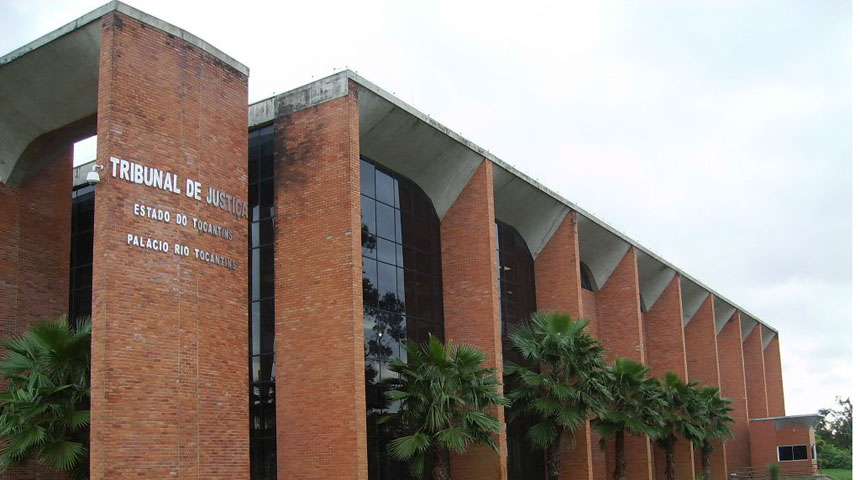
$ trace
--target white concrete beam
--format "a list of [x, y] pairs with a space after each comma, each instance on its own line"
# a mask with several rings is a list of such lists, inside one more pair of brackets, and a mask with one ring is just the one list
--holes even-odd
[[639, 251], [637, 255], [640, 293], [642, 302], [644, 306], [644, 311], [648, 312], [677, 273], [672, 269], [645, 252]]
[[578, 224], [580, 247], [580, 259], [586, 265], [593, 275], [597, 289], [601, 289], [629, 249], [631, 245], [600, 225], [582, 216], [578, 216]]
[[700, 308], [707, 298], [710, 292], [700, 286], [696, 283], [692, 281], [687, 277], [682, 275], [681, 280], [682, 302], [685, 327], [690, 322], [692, 318]]
[[719, 297], [715, 296], [715, 330], [717, 335], [719, 334], [729, 321], [731, 317], [737, 310], [733, 305]]

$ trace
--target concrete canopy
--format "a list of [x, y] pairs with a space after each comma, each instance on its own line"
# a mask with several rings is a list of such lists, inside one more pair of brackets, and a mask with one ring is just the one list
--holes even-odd
[[644, 307], [644, 311], [648, 312], [677, 273], [668, 266], [657, 260], [652, 256], [647, 253], [639, 251], [637, 255], [639, 278], [640, 293]]
[[116, 11], [185, 40], [213, 55], [246, 75], [249, 69], [202, 40], [178, 28], [115, 0], [0, 58], [0, 181], [9, 185], [20, 186], [55, 155], [76, 141], [95, 134], [98, 103], [99, 64], [101, 44], [101, 24], [98, 20], [109, 13]]
[[777, 336], [777, 332], [767, 326], [763, 326], [762, 331], [762, 338], [763, 348], [766, 349], [772, 340]]
[[745, 341], [751, 333], [754, 328], [758, 322], [753, 318], [749, 315], [742, 311], [741, 311], [740, 315], [741, 321], [742, 339]]
[[757, 421], [773, 421], [776, 430], [780, 430], [786, 426], [801, 426], [807, 428], [815, 428], [825, 418], [819, 414], [806, 414], [804, 415], [797, 415], [778, 417], [754, 418], [749, 419], [750, 422]]
[[587, 218], [580, 216], [578, 220], [580, 247], [580, 257], [592, 274], [598, 289], [602, 288], [629, 249], [631, 245], [602, 226]]
[[533, 257], [537, 256], [555, 232], [570, 209], [564, 205], [518, 177], [509, 171], [494, 164], [493, 172], [495, 213], [497, 219], [515, 228], [527, 243]]
[[681, 283], [682, 301], [684, 320], [684, 325], [687, 325], [705, 301], [710, 292], [705, 289], [685, 276], [681, 276]]
[[715, 296], [715, 328], [716, 334], [720, 333], [729, 321], [731, 317], [737, 310], [733, 305], [719, 297]]

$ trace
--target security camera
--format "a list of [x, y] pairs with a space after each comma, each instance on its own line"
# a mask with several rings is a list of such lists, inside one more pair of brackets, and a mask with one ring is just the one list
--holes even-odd
[[91, 171], [87, 173], [86, 182], [90, 185], [97, 185], [100, 181], [100, 176], [98, 170], [104, 169], [104, 167], [99, 165], [94, 165]]

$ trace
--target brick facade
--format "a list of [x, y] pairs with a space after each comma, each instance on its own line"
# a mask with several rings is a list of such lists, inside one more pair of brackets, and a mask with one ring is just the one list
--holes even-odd
[[[500, 379], [502, 371], [501, 317], [497, 279], [498, 261], [493, 188], [492, 164], [484, 160], [441, 221], [443, 296], [446, 340], [476, 346], [487, 354], [489, 366], [496, 368]], [[497, 480], [507, 478], [506, 449], [506, 437], [504, 431], [497, 437], [500, 453], [496, 453], [486, 447], [474, 447], [462, 455], [452, 455], [451, 462], [453, 478], [461, 480]], [[504, 422], [504, 408], [496, 408], [495, 414]]]
[[743, 349], [742, 344], [741, 322], [739, 313], [735, 312], [717, 336], [719, 359], [721, 390], [722, 396], [729, 398], [733, 401], [733, 409], [732, 416], [735, 421], [732, 427], [734, 438], [729, 440], [725, 443], [727, 469], [733, 471], [750, 464], [750, 449], [748, 425], [747, 396], [745, 382]]
[[769, 417], [768, 408], [767, 390], [765, 374], [764, 358], [762, 346], [762, 332], [760, 323], [756, 325], [743, 343], [744, 369], [746, 384], [748, 410], [749, 418], [764, 418]]
[[782, 369], [779, 342], [779, 337], [775, 336], [764, 350], [764, 361], [765, 375], [767, 387], [768, 411], [769, 416], [773, 417], [785, 415], [784, 389], [783, 388]]
[[[637, 256], [635, 248], [631, 247], [600, 290], [596, 294], [596, 298], [600, 339], [606, 348], [606, 361], [613, 361], [616, 356], [629, 358], [645, 363], [645, 346], [639, 292]], [[647, 437], [627, 435], [625, 443], [627, 478], [631, 480], [651, 480], [653, 476], [653, 458], [651, 444]], [[614, 467], [614, 441], [607, 439], [605, 452], [606, 476], [611, 477]]]
[[[575, 317], [584, 317], [583, 308], [577, 226], [575, 213], [571, 212], [566, 217], [535, 260], [535, 275], [537, 306], [539, 311], [555, 310], [568, 312]], [[590, 427], [587, 423], [585, 427], [576, 432], [574, 440], [574, 448], [564, 452], [560, 467], [560, 476], [564, 479], [593, 479], [592, 463], [592, 439]], [[592, 334], [596, 328], [596, 324], [589, 324], [588, 329]]]
[[[93, 299], [91, 473], [93, 479], [134, 478], [248, 478], [247, 219], [184, 195], [185, 179], [201, 181], [205, 198], [207, 187], [215, 187], [244, 201], [247, 194], [247, 77], [181, 39], [115, 11], [102, 18], [98, 109], [98, 162], [105, 167], [95, 201]], [[124, 180], [112, 175], [111, 156], [178, 175], [182, 192], [177, 194]], [[188, 215], [188, 224], [183, 226], [134, 215], [135, 203]], [[191, 217], [203, 219], [235, 232], [232, 241], [193, 229]], [[193, 247], [223, 255], [235, 261], [235, 270], [195, 259]], [[167, 254], [131, 245], [128, 234], [169, 242]], [[190, 256], [175, 255], [172, 246], [178, 243], [191, 247]]]
[[[22, 334], [28, 327], [40, 320], [55, 319], [68, 312], [69, 266], [71, 219], [71, 176], [72, 152], [70, 147], [54, 158], [20, 188], [0, 184], [0, 258], [0, 338], [5, 339]], [[41, 479], [59, 478], [34, 461], [23, 467], [14, 467], [6, 473], [10, 480]]]
[[279, 118], [275, 124], [276, 218], [275, 268], [277, 416], [279, 478], [328, 479], [358, 479], [367, 477], [367, 459], [364, 384], [364, 344], [362, 294], [361, 227], [357, 95], [352, 89], [347, 96]]

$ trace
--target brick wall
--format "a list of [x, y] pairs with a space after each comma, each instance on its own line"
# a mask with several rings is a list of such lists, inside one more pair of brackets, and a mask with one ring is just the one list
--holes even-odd
[[[687, 380], [686, 352], [683, 319], [683, 312], [680, 281], [680, 276], [675, 275], [648, 312], [644, 313], [644, 326], [648, 364], [651, 368], [652, 377], [661, 378], [665, 372], [673, 372], [679, 375], [683, 381]], [[676, 477], [681, 480], [694, 480], [693, 451], [691, 442], [679, 437], [675, 450], [676, 464]], [[662, 476], [666, 468], [665, 451], [655, 444], [651, 446], [654, 450], [655, 476]]]
[[[616, 356], [630, 358], [645, 363], [645, 346], [642, 321], [640, 313], [640, 300], [636, 254], [636, 250], [631, 247], [600, 290], [596, 294], [600, 338], [606, 349], [606, 361], [613, 361]], [[653, 476], [652, 455], [650, 441], [644, 436], [637, 437], [628, 435], [625, 444], [627, 479], [632, 480], [650, 480]], [[605, 454], [607, 476], [611, 476], [614, 469], [614, 453], [607, 447]], [[613, 444], [613, 439], [607, 439], [607, 444]]]
[[[183, 188], [186, 178], [202, 182], [204, 198], [211, 186], [245, 201], [247, 193], [247, 78], [210, 55], [176, 37], [116, 12], [102, 18], [98, 111], [98, 162], [106, 167], [96, 191], [95, 214], [93, 297], [92, 447], [91, 478], [248, 478], [247, 220], [198, 200], [113, 177], [109, 157], [117, 157], [178, 175]], [[127, 244], [129, 234], [190, 246], [191, 256], [157, 252]], [[133, 215], [136, 203], [189, 215], [187, 227]], [[191, 217], [203, 219], [235, 232], [232, 241], [194, 230]], [[193, 247], [223, 255], [235, 261], [235, 270], [195, 259]]]
[[[583, 308], [578, 245], [578, 235], [575, 213], [571, 212], [566, 217], [535, 260], [535, 277], [537, 306], [539, 311], [554, 310], [569, 312], [573, 317], [583, 317]], [[560, 469], [560, 478], [565, 479], [593, 479], [590, 426], [586, 426], [575, 433], [574, 448], [563, 452]], [[590, 323], [588, 330], [594, 332], [596, 325]]]
[[[500, 380], [502, 371], [502, 355], [499, 295], [497, 283], [498, 267], [493, 187], [492, 164], [485, 159], [441, 221], [441, 234], [444, 311], [446, 340], [474, 345], [488, 355], [488, 365], [497, 369]], [[486, 447], [474, 447], [462, 455], [451, 455], [452, 477], [457, 480], [494, 480], [507, 478], [506, 439], [503, 431], [498, 437], [499, 455]], [[494, 413], [503, 421], [505, 411], [498, 407]]]
[[275, 169], [276, 239], [275, 254], [277, 418], [279, 478], [328, 479], [359, 479], [367, 477], [366, 416], [364, 390], [364, 343], [362, 294], [361, 229], [357, 90], [351, 85], [347, 96], [296, 112], [275, 121]]
[[732, 427], [734, 438], [728, 440], [725, 444], [727, 468], [730, 472], [739, 468], [749, 466], [750, 460], [748, 421], [744, 367], [744, 360], [739, 312], [735, 312], [721, 331], [717, 335], [721, 388], [722, 396], [729, 398], [733, 401], [733, 409], [732, 415], [735, 421]]
[[[687, 359], [688, 375], [690, 379], [699, 381], [704, 385], [720, 387], [720, 376], [715, 327], [714, 297], [709, 293], [706, 299], [684, 328]], [[711, 470], [713, 478], [725, 478], [727, 474], [726, 469], [725, 446], [721, 441], [710, 455]], [[695, 455], [696, 476], [701, 475], [702, 471], [700, 452], [696, 448]]]
[[779, 342], [779, 337], [775, 336], [764, 350], [764, 359], [765, 375], [767, 386], [768, 412], [770, 416], [785, 416], [784, 392], [783, 385], [781, 360]]
[[749, 418], [764, 418], [769, 417], [766, 381], [765, 375], [761, 325], [757, 323], [743, 344], [744, 366], [746, 385], [748, 410]]
[[[21, 187], [12, 187], [0, 183], [0, 247], [0, 338], [7, 339], [21, 334], [35, 322], [45, 319], [55, 319], [68, 312], [69, 264], [71, 220], [72, 152], [71, 146], [50, 161]], [[35, 461], [23, 467], [14, 467], [3, 474], [11, 480], [60, 478]]]

